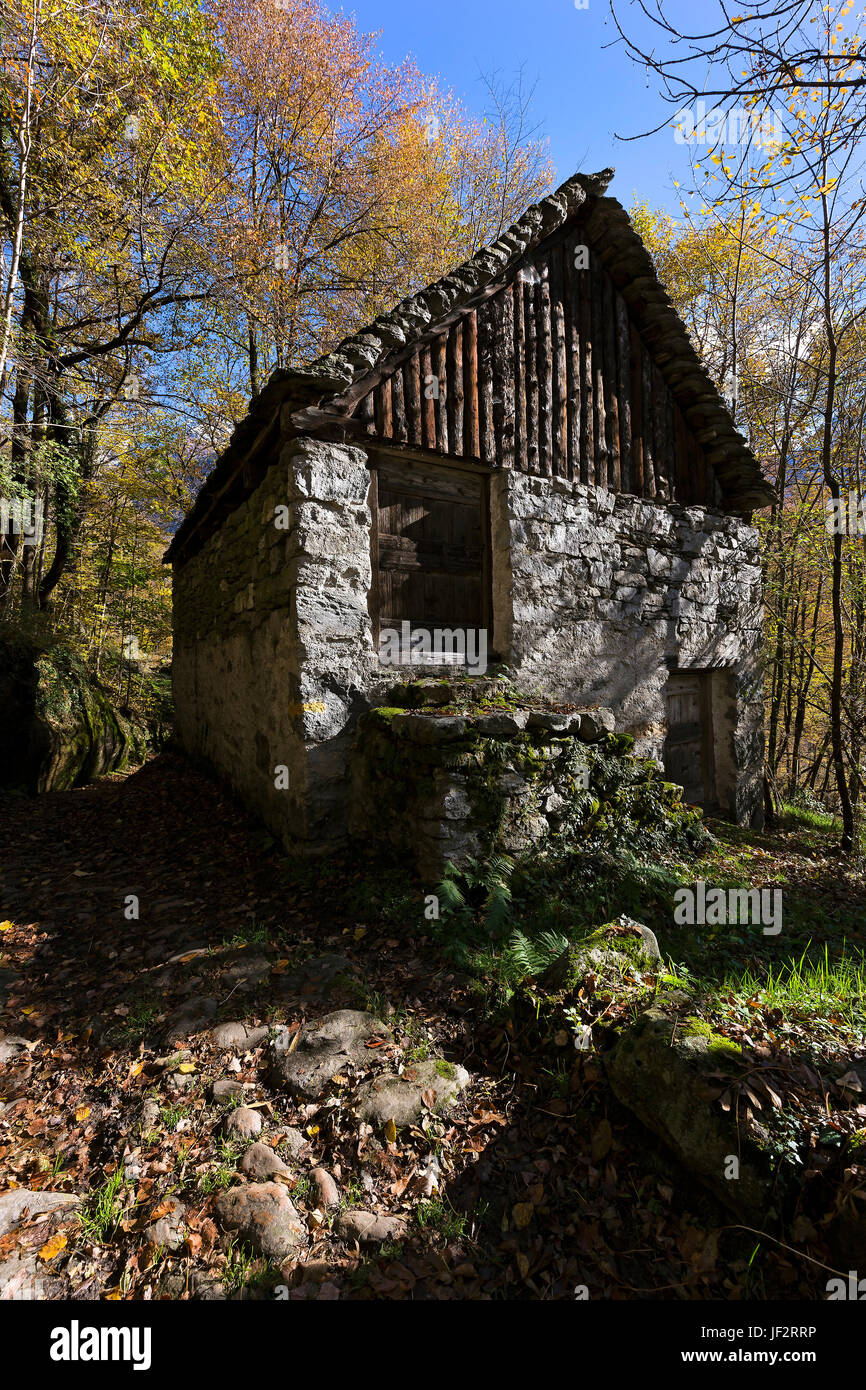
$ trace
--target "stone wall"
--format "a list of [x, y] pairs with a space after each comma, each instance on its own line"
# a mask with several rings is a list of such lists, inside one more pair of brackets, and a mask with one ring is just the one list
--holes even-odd
[[[260, 485], [193, 557], [174, 572], [175, 642], [173, 677], [179, 732], [186, 749], [212, 763], [288, 847], [320, 849], [347, 836], [348, 770], [357, 715], [380, 703], [393, 680], [413, 672], [380, 667], [373, 648], [369, 595], [371, 588], [369, 470], [364, 449], [307, 439], [288, 442]], [[761, 815], [762, 717], [760, 669], [760, 578], [755, 531], [740, 520], [698, 509], [656, 505], [571, 483], [506, 472], [492, 477], [494, 648], [503, 654], [517, 683], [575, 703], [612, 706], [620, 728], [635, 735], [639, 753], [660, 758], [665, 734], [665, 687], [670, 667], [717, 668], [713, 694], [719, 738], [715, 761], [733, 813], [741, 822]]]
[[[522, 707], [484, 710], [482, 701], [456, 714], [442, 714], [433, 709], [378, 707], [359, 719], [352, 761], [350, 830], [360, 839], [398, 855], [432, 885], [438, 882], [449, 863], [458, 866], [499, 853], [519, 857], [555, 846], [590, 842], [592, 837], [652, 823], [665, 834], [700, 833], [700, 812], [683, 807], [680, 788], [664, 781], [654, 760], [632, 757], [629, 737], [613, 734], [613, 716], [606, 709], [560, 712]], [[471, 683], [466, 683], [462, 698], [472, 698]], [[505, 685], [508, 700], [521, 698]]]
[[712, 694], [719, 798], [739, 822], [760, 823], [762, 812], [763, 715], [761, 664], [761, 577], [756, 530], [738, 518], [700, 508], [663, 506], [557, 479], [541, 479], [510, 472], [494, 479], [492, 507], [495, 641], [506, 649], [513, 679], [525, 687], [542, 689], [563, 698], [613, 707], [619, 729], [634, 735], [638, 752], [661, 759], [666, 731], [666, 685], [671, 669], [713, 669]]
[[298, 439], [285, 447], [261, 484], [196, 555], [175, 572], [173, 681], [180, 739], [188, 751], [209, 761], [288, 846], [317, 846], [344, 831], [345, 815], [333, 819], [334, 804], [344, 802], [346, 743], [365, 670], [374, 660], [368, 601], [370, 578], [369, 474], [362, 450]]

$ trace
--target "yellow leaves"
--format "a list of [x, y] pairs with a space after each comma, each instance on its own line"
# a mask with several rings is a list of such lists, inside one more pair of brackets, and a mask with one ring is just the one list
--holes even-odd
[[11, 921], [7, 920], [0, 923], [0, 932], [7, 932], [14, 929], [14, 925]]
[[185, 1062], [179, 1066], [178, 1071], [182, 1074], [191, 1074], [197, 1071], [196, 1064], [191, 1062]]
[[534, 1205], [530, 1202], [523, 1202], [515, 1204], [512, 1210], [512, 1223], [515, 1229], [520, 1230], [526, 1229], [531, 1223], [534, 1211]]
[[79, 1106], [75, 1111], [75, 1121], [82, 1124], [89, 1116], [91, 1112], [91, 1107], [84, 1105], [86, 1106]]
[[54, 1259], [66, 1248], [67, 1242], [66, 1236], [62, 1233], [58, 1233], [42, 1246], [38, 1253], [40, 1259], [45, 1262], [49, 1262]]
[[397, 1138], [397, 1129], [393, 1118], [388, 1120], [385, 1126], [385, 1138], [388, 1143], [395, 1143]]
[[142, 1074], [143, 1068], [143, 1063], [139, 1061], [131, 1066], [129, 1072], [130, 1078], [135, 1078]]

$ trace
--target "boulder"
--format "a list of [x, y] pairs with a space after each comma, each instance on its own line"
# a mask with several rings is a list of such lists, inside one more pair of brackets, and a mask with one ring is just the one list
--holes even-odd
[[41, 1190], [32, 1191], [23, 1187], [0, 1193], [0, 1236], [6, 1235], [28, 1218], [44, 1213], [75, 1209], [81, 1202], [79, 1195]]
[[362, 1120], [373, 1125], [384, 1125], [391, 1121], [399, 1128], [417, 1121], [423, 1110], [425, 1093], [432, 1096], [434, 1107], [443, 1107], [453, 1102], [471, 1079], [468, 1072], [462, 1067], [440, 1059], [429, 1059], [408, 1065], [401, 1074], [384, 1073], [359, 1088], [355, 1101], [356, 1110]]
[[[607, 1076], [618, 1100], [667, 1145], [686, 1169], [705, 1184], [728, 1209], [764, 1229], [769, 1218], [775, 1217], [773, 1176], [769, 1158], [759, 1144], [760, 1130], [752, 1123], [738, 1122], [734, 1110], [724, 1112], [717, 1099], [725, 1087], [724, 1076], [743, 1070], [742, 1049], [698, 1020], [673, 1018], [662, 1006], [648, 1010], [623, 1036], [606, 1059]], [[739, 1177], [729, 1177], [731, 1157], [739, 1158]]]
[[311, 1100], [318, 1099], [335, 1075], [347, 1067], [363, 1067], [375, 1059], [378, 1049], [367, 1047], [368, 1042], [374, 1039], [392, 1040], [392, 1034], [385, 1024], [367, 1012], [341, 1009], [312, 1023], [303, 1025], [296, 1046], [289, 1052], [296, 1035], [285, 1030], [279, 1031], [272, 1045], [272, 1069], [275, 1083], [292, 1094]]
[[661, 955], [655, 935], [649, 928], [625, 916], [621, 917], [602, 926], [580, 941], [571, 944], [539, 977], [539, 985], [545, 990], [552, 993], [576, 983], [589, 973], [601, 975], [613, 970], [621, 974], [628, 969], [647, 971], [657, 968], [661, 962]]
[[365, 1243], [381, 1243], [387, 1241], [401, 1239], [406, 1233], [406, 1224], [402, 1219], [354, 1209], [341, 1213], [335, 1224], [338, 1233], [346, 1239], [350, 1239]]
[[224, 1230], [249, 1242], [258, 1253], [278, 1263], [293, 1257], [307, 1244], [307, 1233], [284, 1185], [271, 1182], [264, 1182], [245, 1185], [231, 1189], [220, 1196], [216, 1204], [217, 1216]]
[[0, 728], [0, 786], [18, 786], [32, 793], [71, 788], [124, 765], [129, 757], [144, 757], [146, 732], [133, 726], [115, 712], [108, 694], [71, 649], [60, 644], [44, 647], [20, 636], [0, 641], [0, 707], [4, 715]]

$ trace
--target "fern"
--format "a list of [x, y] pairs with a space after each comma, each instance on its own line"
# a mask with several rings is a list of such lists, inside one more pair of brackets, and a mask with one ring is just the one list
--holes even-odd
[[568, 938], [556, 931], [544, 931], [534, 941], [518, 929], [513, 932], [508, 942], [507, 953], [516, 969], [525, 976], [534, 976], [540, 974], [561, 955], [570, 945]]
[[514, 861], [506, 855], [493, 855], [489, 861], [471, 859], [460, 869], [449, 863], [437, 891], [443, 920], [467, 926], [474, 922], [489, 936], [502, 936], [512, 921], [512, 899], [510, 879], [514, 869]]
[[498, 855], [492, 857], [487, 867], [484, 884], [486, 890], [482, 916], [485, 929], [490, 936], [502, 936], [512, 920], [512, 896], [510, 886], [510, 878], [514, 868], [514, 861], [507, 856]]

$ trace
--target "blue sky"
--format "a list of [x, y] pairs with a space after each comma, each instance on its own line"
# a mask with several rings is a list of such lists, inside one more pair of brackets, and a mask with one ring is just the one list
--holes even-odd
[[[588, 9], [577, 10], [573, 0], [356, 0], [341, 7], [367, 32], [381, 31], [378, 45], [385, 60], [394, 64], [411, 55], [422, 72], [434, 75], [476, 112], [484, 107], [485, 93], [478, 72], [496, 69], [510, 79], [523, 62], [527, 83], [537, 82], [533, 116], [548, 139], [559, 182], [580, 168], [588, 173], [613, 164], [617, 174], [610, 191], [629, 207], [635, 196], [676, 213], [678, 201], [672, 180], [688, 181], [688, 149], [674, 141], [672, 129], [633, 144], [614, 140], [614, 131], [629, 136], [659, 123], [667, 111], [652, 86], [646, 87], [644, 74], [631, 63], [620, 44], [609, 48], [616, 36], [606, 0], [589, 0]], [[673, 14], [682, 9], [693, 29], [718, 13], [712, 0], [665, 7]], [[621, 18], [635, 13], [626, 0], [619, 0]]]

